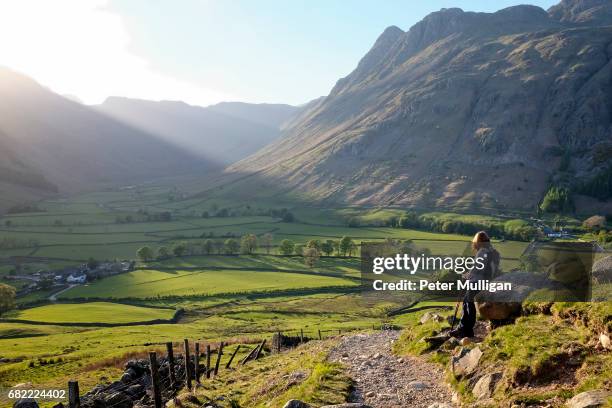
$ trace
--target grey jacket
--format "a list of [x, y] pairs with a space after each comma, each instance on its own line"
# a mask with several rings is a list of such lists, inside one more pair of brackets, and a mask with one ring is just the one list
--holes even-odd
[[488, 247], [479, 249], [474, 258], [483, 258], [484, 266], [481, 270], [476, 266], [466, 273], [466, 280], [473, 282], [481, 280], [491, 280], [495, 278], [499, 272], [500, 258], [499, 252], [492, 247]]

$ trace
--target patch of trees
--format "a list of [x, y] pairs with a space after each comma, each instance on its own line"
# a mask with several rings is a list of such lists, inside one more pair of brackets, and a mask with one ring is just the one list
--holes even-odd
[[352, 256], [357, 253], [358, 246], [351, 238], [346, 236], [339, 240], [331, 240], [329, 239], [324, 241], [318, 240], [310, 240], [305, 245], [297, 244], [290, 240], [286, 239], [282, 241], [279, 247], [280, 254], [285, 255], [293, 255], [304, 256], [308, 250], [308, 256], [312, 256], [315, 254], [309, 249], [314, 249], [319, 257], [322, 254], [329, 256], [333, 255], [335, 251], [337, 256]]
[[547, 192], [540, 205], [540, 209], [545, 212], [552, 213], [566, 213], [574, 211], [574, 207], [570, 190], [564, 187], [552, 186]]
[[434, 232], [465, 235], [472, 235], [481, 230], [486, 230], [489, 235], [495, 238], [502, 238], [523, 241], [530, 241], [537, 233], [537, 229], [526, 222], [521, 220], [511, 220], [504, 222], [479, 222], [462, 219], [451, 219], [433, 214], [419, 214], [409, 210], [400, 217], [393, 217], [387, 220], [387, 226], [399, 228], [413, 229]]
[[[261, 247], [268, 255], [274, 246], [272, 234], [268, 233], [260, 237], [250, 233], [244, 235], [238, 239], [232, 237], [225, 240], [217, 239], [207, 239], [203, 241], [191, 242], [179, 242], [170, 247], [166, 246], [158, 247], [156, 251], [149, 246], [143, 246], [136, 251], [137, 258], [143, 262], [149, 262], [155, 260], [164, 260], [173, 257], [179, 257], [189, 255], [211, 255], [215, 254], [234, 255], [240, 254], [249, 255], [255, 254]], [[304, 257], [304, 261], [308, 266], [313, 267], [322, 255], [329, 256], [335, 254], [339, 256], [353, 256], [358, 254], [358, 245], [349, 237], [344, 237], [339, 240], [310, 240], [304, 245], [295, 243], [288, 239], [284, 239], [278, 247], [278, 253], [287, 256], [295, 255]]]
[[259, 208], [255, 209], [248, 205], [238, 208], [220, 208], [216, 205], [212, 205], [210, 209], [206, 210], [201, 213], [201, 218], [221, 217], [219, 218], [232, 217], [261, 216], [269, 216], [273, 218], [280, 219], [284, 222], [293, 222], [295, 219], [294, 215], [286, 208], [276, 209], [267, 209]]

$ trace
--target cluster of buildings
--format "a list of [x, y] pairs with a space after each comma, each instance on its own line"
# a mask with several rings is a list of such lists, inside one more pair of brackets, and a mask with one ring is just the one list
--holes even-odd
[[134, 261], [118, 261], [114, 262], [106, 262], [100, 263], [94, 267], [91, 267], [87, 264], [83, 264], [76, 267], [69, 267], [62, 270], [51, 272], [53, 280], [58, 283], [81, 284], [94, 280], [122, 273], [128, 272], [133, 270], [135, 265]]
[[103, 262], [93, 266], [86, 264], [68, 267], [61, 269], [49, 271], [41, 270], [33, 274], [23, 275], [7, 276], [6, 279], [21, 280], [27, 280], [32, 282], [25, 286], [18, 292], [18, 296], [22, 296], [28, 293], [41, 289], [68, 284], [82, 284], [102, 278], [134, 270], [135, 261], [115, 261], [113, 262]]

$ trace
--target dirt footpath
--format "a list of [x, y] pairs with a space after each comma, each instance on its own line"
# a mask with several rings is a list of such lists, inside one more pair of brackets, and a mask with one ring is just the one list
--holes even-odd
[[444, 374], [441, 368], [436, 365], [415, 357], [405, 357], [399, 358], [391, 353], [391, 345], [400, 336], [398, 331], [382, 331], [371, 334], [361, 334], [344, 336], [336, 347], [330, 352], [330, 360], [343, 364], [347, 369], [347, 374], [355, 381], [355, 389], [351, 397], [351, 402], [362, 402], [377, 408], [400, 407], [420, 407], [427, 408], [431, 407], [440, 408], [453, 407], [451, 390], [444, 380]]

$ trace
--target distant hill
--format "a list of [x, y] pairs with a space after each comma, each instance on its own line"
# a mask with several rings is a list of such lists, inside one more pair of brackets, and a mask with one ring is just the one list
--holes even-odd
[[284, 104], [254, 104], [239, 102], [221, 102], [221, 103], [207, 107], [207, 109], [213, 111], [225, 114], [234, 117], [239, 118], [266, 126], [276, 128], [281, 128], [284, 123], [301, 111], [300, 107]]
[[444, 9], [429, 15], [405, 32], [396, 26], [387, 28], [349, 76], [339, 80], [325, 99], [311, 106], [286, 128], [282, 138], [253, 155], [227, 169], [228, 180], [234, 180], [235, 191], [246, 196], [270, 189], [270, 194], [283, 193], [317, 202], [365, 205], [391, 205], [464, 209], [518, 209], [533, 210], [551, 185], [566, 187], [576, 192], [589, 190], [580, 186], [609, 186], [612, 162], [612, 3], [608, 0], [565, 0], [548, 11], [534, 6], [509, 7], [494, 13], [466, 12], [458, 8]]
[[95, 109], [102, 113], [167, 140], [216, 162], [227, 165], [250, 155], [279, 137], [279, 126], [299, 109], [288, 105], [254, 105], [242, 103], [224, 103], [207, 107], [192, 106], [182, 102], [168, 101], [158, 102], [116, 97], [111, 97]]
[[203, 172], [218, 168], [217, 164], [167, 142], [157, 136], [112, 118], [93, 109], [60, 96], [41, 86], [30, 78], [4, 68], [0, 72], [0, 173], [1, 211], [15, 204], [61, 192], [72, 192], [140, 181], [171, 175]]

